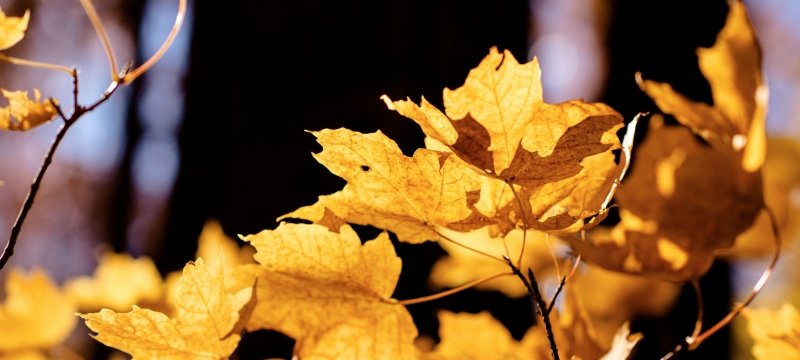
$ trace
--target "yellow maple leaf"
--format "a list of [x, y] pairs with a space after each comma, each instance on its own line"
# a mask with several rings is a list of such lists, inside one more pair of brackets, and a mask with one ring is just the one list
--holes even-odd
[[26, 131], [52, 120], [57, 114], [56, 109], [50, 99], [41, 100], [41, 95], [38, 90], [34, 90], [34, 98], [30, 99], [27, 91], [9, 91], [2, 89], [2, 95], [8, 99], [9, 105], [5, 107], [0, 108], [0, 130], [11, 131]]
[[[502, 182], [491, 186], [499, 188], [507, 183], [522, 186], [522, 196], [531, 203], [530, 226], [540, 230], [551, 231], [563, 230], [574, 232], [582, 226], [574, 227], [579, 220], [592, 216], [599, 212], [621, 168], [616, 164], [610, 151], [621, 146], [615, 132], [623, 125], [621, 115], [606, 105], [575, 100], [553, 105], [543, 102], [539, 67], [536, 59], [526, 64], [519, 64], [509, 51], [500, 53], [493, 47], [480, 64], [470, 72], [463, 86], [454, 90], [444, 89], [445, 114], [424, 99], [418, 105], [409, 100], [392, 101], [386, 96], [382, 97], [389, 108], [417, 122], [428, 137], [434, 141], [442, 144], [477, 171]], [[491, 201], [500, 207], [514, 206], [512, 201]], [[495, 213], [508, 215], [513, 211], [497, 209]], [[507, 222], [506, 219], [491, 219], [496, 222]]]
[[180, 295], [176, 304], [176, 315], [172, 318], [162, 313], [134, 306], [130, 312], [118, 313], [108, 309], [104, 309], [97, 313], [78, 315], [86, 321], [86, 325], [95, 333], [94, 338], [107, 345], [129, 353], [135, 358], [210, 359], [227, 359], [237, 346], [241, 336], [233, 330], [240, 318], [240, 310], [251, 300], [252, 288], [246, 288], [234, 293], [226, 292], [222, 265], [218, 262], [207, 266], [201, 257], [194, 262], [186, 265], [178, 286]]
[[440, 311], [438, 315], [440, 325], [439, 332], [442, 341], [435, 347], [434, 351], [423, 355], [424, 359], [436, 360], [455, 359], [535, 359], [549, 359], [549, 357], [537, 357], [535, 345], [530, 336], [540, 335], [529, 331], [521, 341], [514, 340], [505, 326], [494, 318], [486, 311], [477, 314], [463, 313], [454, 313], [447, 311]]
[[350, 223], [369, 225], [394, 232], [401, 241], [417, 243], [441, 238], [433, 226], [459, 227], [462, 222], [466, 228], [476, 212], [470, 206], [476, 199], [479, 185], [477, 175], [447, 153], [443, 153], [426, 149], [418, 149], [411, 158], [403, 155], [396, 143], [380, 132], [363, 134], [344, 129], [313, 132], [324, 149], [315, 158], [332, 172], [348, 181], [344, 189], [331, 195], [321, 196], [316, 204], [299, 209], [282, 217], [300, 218], [317, 222], [325, 216], [327, 209]]
[[17, 352], [26, 353], [36, 349], [49, 348], [61, 343], [71, 332], [75, 324], [76, 320], [73, 314], [75, 309], [65, 296], [42, 270], [34, 270], [26, 275], [13, 268], [6, 279], [6, 295], [5, 300], [0, 307], [0, 354]]
[[[460, 313], [452, 313], [443, 310], [439, 315], [441, 341], [432, 352], [423, 354], [423, 359], [437, 360], [454, 359], [519, 359], [542, 360], [551, 359], [552, 351], [542, 324], [529, 329], [520, 341], [514, 340], [506, 328], [486, 311], [478, 314]], [[596, 339], [591, 326], [587, 319], [586, 314], [579, 309], [580, 304], [573, 298], [568, 298], [565, 304], [563, 314], [555, 310], [551, 313], [551, 322], [560, 358], [566, 359], [601, 360], [625, 360], [638, 341], [642, 338], [641, 334], [631, 334], [627, 323], [623, 324], [616, 333], [612, 342], [606, 346], [601, 345]]]
[[198, 248], [195, 256], [210, 260], [218, 260], [223, 261], [223, 267], [227, 269], [240, 265], [254, 262], [253, 255], [256, 250], [246, 243], [244, 247], [239, 246], [236, 241], [225, 234], [221, 225], [217, 220], [210, 220], [205, 223], [198, 240]]
[[674, 115], [677, 120], [690, 128], [719, 150], [734, 152], [740, 159], [742, 168], [748, 172], [758, 171], [764, 161], [766, 144], [765, 131], [767, 96], [761, 69], [761, 56], [755, 33], [748, 18], [745, 5], [740, 1], [735, 1], [731, 4], [725, 25], [718, 35], [714, 47], [698, 49], [699, 67], [711, 86], [714, 106], [695, 102], [674, 91], [670, 85], [644, 80], [637, 73], [637, 81], [642, 89], [653, 99], [662, 111]]
[[26, 11], [22, 17], [7, 16], [0, 8], [0, 50], [4, 50], [13, 46], [23, 39], [29, 23], [30, 12]]
[[255, 257], [262, 268], [256, 283], [256, 297], [258, 301], [247, 325], [247, 330], [270, 329], [282, 332], [296, 340], [295, 354], [304, 359], [413, 359], [415, 354], [413, 342], [417, 334], [416, 327], [404, 306], [390, 300], [401, 270], [401, 260], [396, 255], [388, 235], [384, 233], [362, 245], [356, 233], [347, 224], [334, 233], [323, 225], [282, 223], [274, 230], [265, 230], [258, 234], [245, 237], [257, 250]]
[[572, 238], [569, 243], [586, 259], [609, 269], [631, 273], [655, 275], [676, 280], [683, 280], [697, 277], [708, 271], [717, 250], [731, 247], [738, 235], [751, 226], [763, 204], [760, 175], [744, 172], [736, 159], [701, 143], [684, 127], [664, 127], [654, 120], [648, 136], [638, 148], [636, 166], [617, 193], [621, 222], [608, 234], [595, 233], [588, 241]]
[[780, 309], [776, 311], [767, 309], [745, 309], [743, 313], [748, 322], [748, 331], [755, 341], [752, 349], [752, 353], [756, 360], [787, 360], [800, 358], [800, 314], [795, 307], [788, 303], [784, 303]]
[[[225, 234], [220, 223], [215, 220], [207, 220], [198, 239], [198, 246], [195, 256], [212, 262], [219, 262], [224, 270], [226, 292], [235, 293], [247, 287], [251, 287], [255, 279], [255, 272], [253, 255], [255, 251], [248, 243], [242, 247], [233, 239]], [[164, 284], [166, 289], [166, 305], [174, 308], [180, 296], [179, 287], [181, 273], [176, 271], [170, 273], [166, 276]]]
[[138, 304], [142, 302], [155, 302], [160, 300], [163, 295], [162, 279], [154, 263], [147, 257], [135, 259], [127, 254], [118, 254], [111, 252], [106, 252], [101, 256], [93, 276], [78, 277], [69, 281], [65, 284], [65, 290], [69, 298], [82, 311], [96, 311], [102, 308], [109, 308], [116, 311], [124, 311], [130, 309], [131, 305]]

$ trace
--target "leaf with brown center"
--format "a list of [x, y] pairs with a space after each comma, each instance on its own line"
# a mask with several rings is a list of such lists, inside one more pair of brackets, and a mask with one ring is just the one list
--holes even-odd
[[[539, 66], [536, 60], [520, 65], [508, 51], [501, 53], [493, 48], [476, 69], [471, 70], [463, 86], [454, 90], [444, 89], [444, 101], [446, 115], [423, 98], [419, 106], [409, 100], [391, 101], [387, 96], [382, 97], [389, 108], [417, 122], [428, 137], [443, 145], [478, 172], [502, 182], [521, 186], [525, 202], [531, 201], [530, 226], [544, 231], [577, 231], [576, 223], [601, 211], [601, 205], [619, 171], [610, 151], [621, 147], [616, 132], [623, 125], [621, 115], [606, 105], [575, 100], [553, 105], [543, 102]], [[509, 215], [500, 208], [509, 204], [507, 197], [493, 212]], [[516, 218], [527, 209], [517, 209]], [[594, 160], [587, 160], [593, 156], [599, 156]], [[497, 189], [503, 185], [491, 185]]]

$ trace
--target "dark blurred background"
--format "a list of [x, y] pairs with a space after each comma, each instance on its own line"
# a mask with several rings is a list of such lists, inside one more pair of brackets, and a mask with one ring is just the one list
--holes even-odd
[[[426, 99], [440, 106], [442, 88], [457, 88], [493, 45], [511, 51], [521, 62], [535, 55], [541, 60], [546, 101], [557, 102], [575, 98], [606, 102], [630, 120], [639, 111], [656, 111], [654, 104], [635, 86], [634, 73], [640, 70], [646, 78], [669, 82], [680, 92], [696, 100], [711, 102], [709, 86], [698, 70], [695, 48], [711, 46], [726, 17], [726, 1], [549, 0], [467, 1], [270, 0], [266, 1], [193, 2], [186, 27], [168, 56], [157, 67], [70, 133], [23, 235], [13, 266], [47, 265], [58, 280], [91, 272], [97, 244], [106, 244], [115, 250], [153, 257], [162, 272], [177, 270], [194, 257], [198, 235], [206, 220], [218, 218], [228, 235], [248, 234], [275, 227], [277, 217], [340, 189], [344, 183], [315, 162], [310, 153], [321, 150], [307, 130], [344, 127], [364, 132], [380, 130], [397, 141], [408, 154], [422, 145], [423, 134], [414, 123], [387, 109], [379, 97]], [[91, 100], [108, 83], [106, 65], [92, 30], [74, 1], [4, 1], [5, 12], [33, 8], [31, 38], [12, 51], [65, 64], [79, 64], [84, 84], [82, 99]], [[117, 0], [98, 4], [121, 58], [142, 61], [157, 48], [175, 17], [176, 0]], [[778, 94], [778, 99], [796, 97], [799, 80], [797, 60], [783, 48], [800, 44], [800, 29], [786, 13], [800, 15], [798, 4], [774, 0], [753, 4], [753, 20], [764, 38], [767, 70], [789, 94]], [[8, 229], [55, 126], [21, 135], [0, 134], [0, 152], [18, 155], [0, 160], [0, 171], [6, 184], [0, 203], [3, 229]], [[528, 299], [511, 300], [497, 293], [469, 291], [442, 300], [409, 307], [421, 333], [437, 337], [436, 310], [477, 311], [488, 309], [519, 338], [533, 321]], [[669, 316], [635, 320], [632, 330], [645, 332], [645, 339], [636, 351], [636, 359], [653, 359], [665, 354], [691, 332], [695, 315], [694, 296], [688, 286]], [[434, 261], [444, 253], [435, 243], [415, 246], [397, 244], [405, 266], [395, 297], [402, 299], [429, 294], [427, 275]], [[703, 280], [707, 324], [726, 315], [732, 300], [732, 272], [728, 264], [718, 262]], [[62, 76], [3, 66], [4, 88], [53, 87], [51, 93], [68, 95], [70, 83]], [[239, 354], [242, 358], [289, 357], [292, 341], [275, 333], [259, 332], [245, 336]], [[770, 130], [800, 134], [795, 101], [771, 104]], [[731, 358], [731, 333], [723, 331], [685, 359]], [[76, 35], [67, 41], [53, 27], [71, 25]], [[54, 46], [65, 54], [54, 58]]]

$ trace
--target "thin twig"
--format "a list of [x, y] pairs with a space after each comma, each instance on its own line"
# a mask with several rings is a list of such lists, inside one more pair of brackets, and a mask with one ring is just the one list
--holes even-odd
[[401, 304], [404, 305], [412, 305], [436, 300], [468, 289], [503, 276], [515, 275], [512, 271], [498, 274], [475, 280], [466, 284], [439, 293], [416, 298], [403, 300], [387, 300], [388, 302]]
[[[523, 238], [522, 242], [519, 256], [516, 263], [516, 267], [521, 267], [521, 264], [525, 250], [527, 238], [527, 234], [528, 226], [526, 213], [521, 199], [515, 189], [512, 183], [506, 182], [510, 189], [513, 195], [517, 202], [519, 208], [520, 214], [523, 224]], [[505, 251], [508, 251], [507, 247]], [[510, 253], [508, 256], [510, 257]], [[552, 255], [552, 249], [551, 252]]]
[[59, 129], [33, 181], [29, 192], [14, 224], [11, 230], [9, 239], [0, 258], [0, 269], [2, 269], [14, 253], [14, 249], [23, 225], [32, 206], [41, 184], [44, 175], [52, 162], [53, 156], [67, 131], [75, 122], [66, 119]]
[[[27, 195], [18, 215], [12, 227], [10, 235], [2, 254], [0, 254], [0, 269], [2, 269], [13, 255], [15, 246], [18, 238], [40, 188], [44, 176], [52, 162], [55, 152], [69, 129], [85, 114], [93, 110], [98, 106], [105, 102], [119, 88], [119, 82], [114, 81], [98, 100], [88, 106], [84, 107], [76, 103], [73, 112], [70, 116], [66, 116], [62, 109], [53, 101], [51, 101], [63, 123], [56, 134], [31, 185], [30, 191]], [[70, 73], [76, 78], [72, 81], [76, 89], [72, 90], [76, 99], [77, 97], [77, 88], [78, 84], [77, 73], [74, 69]]]
[[0, 60], [5, 61], [12, 64], [48, 70], [57, 71], [63, 72], [69, 75], [73, 75], [73, 69], [65, 66], [43, 62], [36, 61], [24, 59], [8, 56], [4, 54], [0, 53]]
[[181, 29], [185, 17], [187, 6], [187, 0], [179, 0], [179, 9], [174, 23], [166, 39], [154, 55], [153, 55], [141, 65], [122, 77], [122, 83], [127, 85], [147, 71], [156, 63], [157, 63], [169, 48]]
[[[691, 336], [689, 337], [692, 339], [696, 339], [699, 335], [702, 330], [703, 323], [704, 309], [704, 303], [702, 291], [698, 280], [694, 278], [691, 282], [693, 289], [695, 293], [697, 305], [697, 318], [695, 323], [695, 327]], [[693, 340], [689, 342], [694, 342]]]
[[468, 250], [500, 262], [505, 263], [507, 262], [504, 259], [477, 249], [473, 248], [455, 240], [443, 234], [434, 228], [433, 227], [429, 227], [433, 232], [437, 234], [440, 238], [453, 244]]
[[558, 297], [566, 284], [576, 271], [577, 268], [581, 261], [581, 255], [578, 255], [575, 260], [571, 269], [570, 272], [562, 277], [558, 287], [551, 300], [550, 301], [546, 311], [547, 314], [550, 314], [556, 302]]
[[697, 336], [696, 340], [690, 344], [690, 350], [693, 350], [709, 337], [728, 324], [751, 303], [761, 290], [771, 276], [779, 257], [781, 251], [782, 241], [776, 217], [773, 211], [767, 205], [763, 208], [767, 213], [770, 221], [774, 239], [775, 250], [772, 258], [768, 266], [764, 271], [761, 276], [752, 289], [749, 295], [724, 318], [716, 324], [701, 334]]
[[510, 258], [505, 258], [506, 262], [511, 268], [514, 275], [515, 275], [523, 282], [537, 309], [536, 312], [542, 316], [549, 344], [551, 349], [553, 360], [558, 360], [560, 359], [549, 314], [546, 310], [548, 307], [540, 291], [538, 283], [531, 269], [528, 269], [528, 277], [526, 278], [519, 268], [514, 265]]
[[763, 209], [766, 211], [769, 217], [773, 234], [775, 249], [769, 264], [746, 298], [732, 310], [721, 320], [707, 330], [696, 336], [687, 337], [684, 341], [676, 346], [672, 351], [661, 358], [661, 360], [668, 360], [685, 351], [691, 351], [695, 349], [712, 335], [727, 325], [743, 311], [754, 299], [759, 294], [763, 287], [769, 279], [778, 261], [781, 250], [782, 242], [780, 232], [775, 214], [767, 205]]
[[109, 63], [112, 81], [119, 81], [120, 77], [118, 70], [116, 58], [108, 35], [102, 22], [91, 0], [80, 0], [80, 2], [83, 7], [85, 12], [89, 18], [97, 34], [101, 41]]

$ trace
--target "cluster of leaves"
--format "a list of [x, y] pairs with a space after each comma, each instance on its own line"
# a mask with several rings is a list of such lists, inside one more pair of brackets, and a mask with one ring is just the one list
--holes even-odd
[[[177, 274], [161, 279], [151, 261], [106, 253], [92, 277], [74, 279], [59, 289], [41, 272], [9, 272], [5, 302], [0, 309], [0, 329], [15, 336], [0, 338], [0, 356], [44, 356], [41, 350], [56, 347], [73, 329], [76, 310], [98, 341], [139, 358], [228, 358], [237, 348], [242, 332], [269, 328], [294, 338], [296, 355], [304, 359], [356, 358], [439, 359], [487, 358], [544, 359], [551, 358], [626, 359], [642, 335], [631, 335], [626, 322], [637, 313], [663, 311], [677, 294], [677, 285], [646, 279], [693, 280], [704, 274], [721, 249], [729, 249], [765, 209], [763, 182], [789, 183], [796, 180], [762, 178], [767, 142], [765, 134], [766, 97], [757, 42], [742, 3], [732, 3], [729, 17], [713, 48], [699, 50], [700, 67], [712, 87], [714, 106], [691, 101], [664, 84], [638, 78], [640, 86], [664, 112], [673, 115], [680, 125], [666, 125], [659, 115], [651, 118], [647, 138], [636, 150], [636, 164], [617, 193], [630, 161], [636, 120], [629, 123], [622, 142], [617, 134], [624, 126], [623, 117], [607, 105], [574, 100], [558, 104], [544, 103], [537, 59], [520, 65], [510, 52], [492, 49], [457, 90], [444, 89], [442, 111], [424, 99], [419, 103], [382, 97], [388, 108], [420, 124], [427, 145], [408, 156], [382, 132], [364, 134], [341, 128], [311, 132], [323, 148], [314, 158], [347, 183], [343, 189], [283, 216], [278, 228], [240, 238], [250, 244], [242, 249], [215, 224], [208, 225], [201, 236], [197, 258]], [[403, 267], [390, 237], [413, 244], [436, 240], [450, 255], [437, 263], [430, 277], [434, 284], [459, 290], [472, 285], [500, 291], [512, 297], [530, 296], [537, 302], [537, 323], [518, 341], [489, 313], [469, 314], [439, 313], [441, 342], [432, 349], [414, 345], [419, 333], [405, 306], [437, 298], [398, 300], [391, 298]], [[787, 304], [777, 315], [763, 309], [747, 313], [756, 342], [753, 353], [762, 360], [777, 353], [800, 355], [800, 332], [797, 311]], [[32, 101], [25, 95], [7, 95], [10, 104], [0, 121], [3, 130], [25, 130], [56, 116], [57, 102], [40, 102], [38, 92]], [[22, 18], [2, 17], [0, 45], [12, 45], [21, 38], [29, 15]], [[563, 274], [563, 246], [590, 263]], [[375, 239], [363, 241], [349, 224], [368, 225], [383, 230]], [[612, 227], [598, 226], [606, 216], [613, 198], [619, 206], [620, 222]], [[536, 278], [560, 284], [548, 304]], [[783, 316], [781, 328], [770, 327], [775, 316]], [[561, 303], [555, 301], [568, 280]]]

